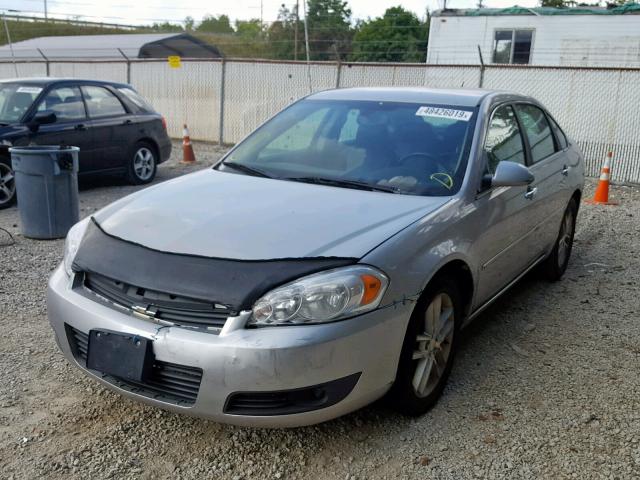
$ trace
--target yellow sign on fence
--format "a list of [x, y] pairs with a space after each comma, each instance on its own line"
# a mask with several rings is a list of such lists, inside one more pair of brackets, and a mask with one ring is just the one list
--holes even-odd
[[181, 66], [181, 57], [179, 56], [168, 56], [168, 62], [170, 67], [173, 68], [180, 68]]

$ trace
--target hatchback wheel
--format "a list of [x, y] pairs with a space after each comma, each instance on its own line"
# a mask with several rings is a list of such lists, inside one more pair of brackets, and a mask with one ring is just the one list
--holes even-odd
[[132, 151], [127, 169], [127, 179], [129, 183], [138, 185], [150, 183], [155, 178], [157, 167], [157, 163], [155, 149], [149, 144], [145, 142], [140, 142], [135, 145]]
[[15, 202], [16, 198], [15, 178], [14, 173], [10, 166], [6, 163], [0, 161], [0, 209], [6, 208], [10, 206]]
[[390, 393], [390, 397], [394, 407], [401, 413], [414, 416], [423, 414], [435, 404], [443, 390], [451, 369], [458, 339], [461, 310], [460, 296], [456, 285], [447, 278], [435, 282], [417, 304], [409, 324], [404, 342], [395, 383]]
[[550, 255], [545, 261], [542, 266], [546, 276], [550, 281], [555, 281], [561, 278], [567, 268], [571, 253], [573, 244], [578, 207], [575, 199], [571, 199], [564, 213], [560, 227], [558, 237]]

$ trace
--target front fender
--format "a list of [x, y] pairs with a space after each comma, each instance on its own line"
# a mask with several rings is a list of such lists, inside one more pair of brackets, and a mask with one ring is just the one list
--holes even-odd
[[390, 278], [389, 287], [382, 301], [383, 305], [394, 304], [410, 297], [417, 298], [432, 279], [443, 267], [453, 261], [460, 261], [467, 265], [473, 278], [474, 291], [476, 286], [478, 266], [468, 253], [473, 241], [473, 231], [470, 222], [465, 220], [470, 211], [459, 197], [454, 199], [403, 230], [367, 254], [361, 261], [381, 268]]

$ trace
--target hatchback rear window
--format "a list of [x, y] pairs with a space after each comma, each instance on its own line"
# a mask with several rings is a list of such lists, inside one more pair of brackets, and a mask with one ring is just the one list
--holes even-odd
[[466, 170], [469, 144], [475, 126], [475, 109], [459, 106], [370, 101], [335, 101], [305, 100], [292, 105], [263, 126], [238, 146], [225, 161], [239, 163], [278, 178], [314, 177], [362, 182], [369, 184], [394, 187], [401, 193], [424, 195], [451, 195], [458, 191]]

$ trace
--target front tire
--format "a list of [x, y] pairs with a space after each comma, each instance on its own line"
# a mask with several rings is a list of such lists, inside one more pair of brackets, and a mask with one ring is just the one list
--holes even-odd
[[451, 370], [458, 342], [462, 311], [462, 305], [459, 290], [455, 283], [447, 278], [435, 280], [427, 289], [417, 304], [408, 326], [400, 358], [396, 379], [389, 395], [393, 408], [403, 414], [410, 416], [420, 416], [433, 407], [442, 393]]
[[157, 153], [155, 148], [147, 142], [137, 142], [131, 152], [127, 165], [126, 179], [130, 183], [134, 185], [148, 184], [154, 180], [157, 169]]
[[4, 209], [10, 207], [16, 202], [15, 175], [8, 161], [0, 160], [0, 209]]
[[558, 281], [566, 271], [572, 250], [575, 231], [576, 218], [578, 209], [576, 200], [572, 198], [569, 203], [564, 213], [562, 220], [558, 237], [550, 254], [546, 260], [542, 263], [542, 269], [546, 278], [551, 281]]

